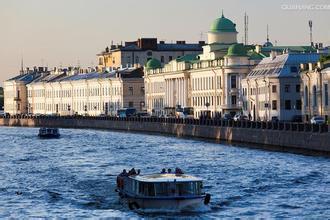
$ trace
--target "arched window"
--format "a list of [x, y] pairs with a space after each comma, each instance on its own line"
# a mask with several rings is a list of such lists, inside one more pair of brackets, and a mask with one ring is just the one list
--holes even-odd
[[316, 87], [314, 84], [313, 89], [313, 107], [316, 107], [317, 105], [317, 98], [316, 91]]
[[309, 103], [308, 104], [308, 99], [309, 95], [308, 88], [309, 87], [305, 86], [304, 97], [304, 102], [306, 107], [307, 107]]

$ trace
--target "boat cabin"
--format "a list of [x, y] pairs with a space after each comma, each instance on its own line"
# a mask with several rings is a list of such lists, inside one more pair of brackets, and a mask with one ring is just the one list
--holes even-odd
[[56, 138], [60, 136], [59, 129], [57, 128], [41, 128], [40, 127], [38, 136], [42, 138]]
[[125, 192], [135, 196], [148, 197], [178, 197], [202, 195], [203, 194], [202, 190], [203, 186], [202, 183], [202, 179], [187, 175], [183, 174], [178, 175], [166, 173], [166, 174], [139, 175], [130, 176], [127, 178], [125, 178], [125, 183], [123, 189]]

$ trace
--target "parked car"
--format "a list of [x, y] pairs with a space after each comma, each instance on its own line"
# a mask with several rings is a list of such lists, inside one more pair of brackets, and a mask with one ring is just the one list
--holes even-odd
[[135, 116], [139, 118], [146, 118], [151, 117], [149, 113], [145, 112], [138, 112], [133, 116]]
[[325, 119], [321, 116], [314, 116], [313, 118], [312, 116], [311, 123], [312, 124], [324, 124], [325, 123]]
[[275, 123], [279, 122], [279, 120], [277, 116], [273, 116], [271, 119], [271, 122], [275, 122]]
[[248, 120], [248, 116], [240, 114], [236, 114], [233, 118], [234, 121], [242, 121], [246, 120], [247, 121]]
[[171, 114], [166, 114], [168, 115], [164, 115], [164, 118], [177, 118], [175, 116]]
[[222, 119], [226, 121], [232, 120], [233, 118], [231, 114], [230, 113], [226, 113], [226, 115], [225, 113]]
[[117, 111], [117, 117], [121, 118], [125, 118], [134, 116], [136, 113], [136, 109], [134, 108], [123, 108], [118, 110]]
[[294, 122], [298, 122], [299, 123], [303, 121], [303, 119], [302, 115], [295, 115], [293, 116], [291, 121]]

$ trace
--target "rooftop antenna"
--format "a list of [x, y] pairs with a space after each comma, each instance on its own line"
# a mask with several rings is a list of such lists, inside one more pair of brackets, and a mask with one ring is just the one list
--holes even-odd
[[23, 74], [24, 72], [24, 66], [23, 55], [21, 58], [21, 68], [20, 73]]
[[248, 16], [245, 12], [244, 19], [244, 44], [247, 45], [248, 43]]
[[269, 25], [267, 23], [267, 41], [265, 42], [269, 43]]
[[315, 46], [313, 44], [313, 40], [312, 29], [313, 25], [312, 20], [309, 20], [308, 25], [309, 23], [310, 33], [310, 42], [311, 46]]

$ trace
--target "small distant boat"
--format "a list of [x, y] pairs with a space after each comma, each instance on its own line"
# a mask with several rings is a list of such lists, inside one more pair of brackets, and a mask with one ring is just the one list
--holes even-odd
[[138, 173], [133, 169], [127, 173], [125, 170], [117, 176], [117, 191], [121, 199], [126, 203], [131, 210], [137, 209], [156, 210], [185, 211], [195, 210], [200, 208], [209, 204], [211, 198], [210, 194], [203, 192], [203, 182], [200, 178], [185, 174], [178, 168], [172, 173], [169, 169], [166, 173], [165, 169], [160, 173], [141, 175], [138, 169]]
[[39, 131], [39, 135], [38, 133], [39, 138], [59, 138], [60, 136], [59, 129], [57, 128], [40, 128]]

